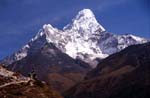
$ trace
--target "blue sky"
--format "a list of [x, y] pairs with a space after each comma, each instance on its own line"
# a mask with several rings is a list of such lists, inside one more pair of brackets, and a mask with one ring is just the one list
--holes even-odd
[[129, 33], [134, 34], [138, 36], [149, 38], [150, 38], [150, 22], [149, 17], [150, 19], [150, 13], [148, 13], [148, 10], [150, 10], [150, 0], [0, 0], [0, 59], [1, 59], [6, 56], [11, 54], [15, 51], [19, 49], [29, 41], [38, 31], [42, 26], [44, 24], [52, 24], [53, 26], [61, 29], [64, 26], [70, 22], [72, 18], [76, 15], [78, 11], [82, 10], [84, 8], [88, 8], [92, 10], [100, 24], [103, 25], [106, 30], [115, 34], [122, 34]]

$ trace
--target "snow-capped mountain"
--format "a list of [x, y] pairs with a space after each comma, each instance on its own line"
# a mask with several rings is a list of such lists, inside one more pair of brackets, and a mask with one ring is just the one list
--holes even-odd
[[59, 49], [63, 52], [67, 54], [71, 57], [75, 59], [80, 59], [92, 65], [96, 65], [98, 63], [94, 62], [98, 59], [102, 59], [105, 58], [110, 55], [123, 49], [130, 45], [134, 44], [138, 44], [147, 42], [147, 40], [130, 34], [126, 35], [117, 35], [110, 33], [107, 32], [102, 25], [99, 24], [95, 17], [93, 13], [90, 9], [82, 9], [72, 21], [71, 23], [65, 26], [63, 30], [60, 30], [56, 28], [49, 24], [45, 24], [35, 37], [30, 40], [29, 43], [17, 52], [10, 56], [3, 59], [1, 63], [7, 64], [8, 65], [13, 63], [14, 62], [22, 59], [29, 55], [36, 53], [38, 50], [42, 48], [45, 43], [52, 43]]

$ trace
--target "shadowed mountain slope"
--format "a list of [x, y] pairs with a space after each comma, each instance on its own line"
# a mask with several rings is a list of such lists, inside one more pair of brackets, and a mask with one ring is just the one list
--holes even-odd
[[66, 97], [64, 98], [149, 98], [150, 94], [150, 43], [145, 43], [147, 44], [135, 45], [131, 46], [123, 50], [122, 51], [112, 55], [105, 59], [101, 61], [97, 67], [90, 72], [89, 72], [85, 78], [85, 80], [75, 86], [64, 94]]
[[88, 70], [91, 69], [88, 64], [85, 63], [79, 60], [75, 60], [68, 56], [67, 54], [63, 53], [51, 43], [46, 43], [39, 51], [30, 55], [29, 55], [23, 59], [12, 64], [13, 65], [8, 66], [9, 69], [13, 71], [19, 72], [26, 76], [34, 69], [37, 75], [37, 78], [41, 80], [45, 81], [50, 84], [57, 90], [62, 92], [63, 91], [74, 85], [76, 83], [82, 80]]

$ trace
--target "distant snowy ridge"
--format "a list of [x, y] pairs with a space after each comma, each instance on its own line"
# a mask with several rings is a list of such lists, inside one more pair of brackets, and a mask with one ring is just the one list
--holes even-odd
[[90, 9], [82, 9], [72, 21], [71, 23], [65, 26], [63, 30], [60, 30], [56, 28], [49, 24], [44, 25], [43, 27], [34, 38], [31, 39], [30, 42], [17, 52], [10, 56], [2, 60], [2, 63], [4, 63], [8, 65], [14, 62], [22, 59], [28, 55], [34, 54], [35, 53], [40, 49], [42, 48], [45, 43], [52, 43], [59, 49], [63, 52], [67, 54], [71, 57], [75, 59], [80, 59], [90, 64], [94, 67], [95, 67], [97, 61], [95, 60], [105, 58], [110, 55], [123, 49], [130, 45], [143, 43], [147, 42], [147, 40], [143, 38], [135, 36], [130, 34], [126, 35], [115, 35], [106, 31], [103, 26], [98, 23], [93, 13]]

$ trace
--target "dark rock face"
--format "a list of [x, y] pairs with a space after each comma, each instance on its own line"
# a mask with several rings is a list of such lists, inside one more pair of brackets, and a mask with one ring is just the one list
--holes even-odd
[[64, 94], [66, 98], [149, 98], [150, 94], [150, 43], [146, 43], [144, 44], [131, 46], [123, 50], [122, 51], [112, 55], [105, 59], [101, 61], [97, 67], [91, 71], [86, 75], [85, 80], [75, 86], [66, 92]]
[[76, 83], [82, 80], [86, 72], [90, 69], [89, 65], [83, 62], [76, 60], [73, 59], [64, 53], [63, 53], [51, 43], [50, 44], [46, 43], [38, 52], [31, 54], [26, 57], [25, 58], [10, 65], [8, 67], [10, 70], [19, 72], [26, 76], [34, 69], [37, 75], [38, 79], [45, 81], [50, 84], [57, 90], [61, 92], [62, 92], [72, 86]]

